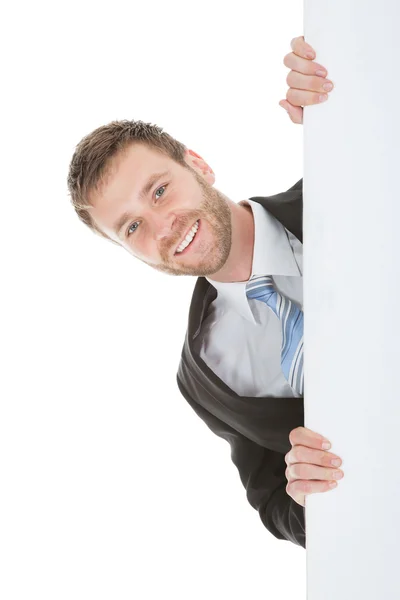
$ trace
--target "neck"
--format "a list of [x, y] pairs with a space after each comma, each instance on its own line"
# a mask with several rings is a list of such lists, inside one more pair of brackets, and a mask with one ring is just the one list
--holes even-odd
[[232, 240], [231, 249], [227, 260], [220, 270], [208, 277], [209, 280], [220, 282], [239, 282], [246, 281], [250, 278], [252, 267], [254, 244], [254, 220], [252, 210], [250, 206], [229, 201], [232, 218]]

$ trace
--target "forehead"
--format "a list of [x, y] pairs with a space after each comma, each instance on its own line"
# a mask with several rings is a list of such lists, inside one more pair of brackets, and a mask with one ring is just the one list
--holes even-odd
[[156, 170], [169, 167], [174, 164], [169, 157], [156, 150], [150, 148], [142, 144], [134, 144], [123, 150], [120, 154], [113, 158], [107, 173], [103, 186], [102, 193], [112, 192], [114, 190], [118, 191], [126, 185], [130, 186], [134, 185], [139, 188], [141, 183]]
[[139, 191], [147, 180], [149, 176], [158, 171], [173, 169], [174, 163], [168, 156], [142, 145], [137, 144], [127, 148], [118, 155], [112, 159], [110, 166], [107, 170], [103, 181], [98, 190], [92, 193], [90, 200], [96, 212], [106, 206], [122, 204], [138, 194]]

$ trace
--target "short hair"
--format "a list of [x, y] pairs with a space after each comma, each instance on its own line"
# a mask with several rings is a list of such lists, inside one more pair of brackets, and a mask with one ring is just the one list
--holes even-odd
[[124, 151], [135, 143], [142, 144], [167, 156], [177, 163], [186, 168], [190, 168], [185, 159], [186, 146], [164, 131], [161, 127], [141, 121], [127, 120], [121, 120], [112, 122], [96, 129], [87, 135], [79, 142], [71, 159], [67, 181], [72, 204], [81, 221], [95, 233], [115, 243], [112, 239], [99, 229], [90, 214], [90, 208], [89, 195], [93, 192], [98, 191], [110, 175], [116, 158], [122, 155]]

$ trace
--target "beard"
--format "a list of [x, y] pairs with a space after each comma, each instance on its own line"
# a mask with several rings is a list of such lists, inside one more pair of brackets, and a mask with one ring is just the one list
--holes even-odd
[[[220, 270], [226, 262], [231, 249], [232, 239], [232, 225], [231, 212], [225, 196], [206, 182], [197, 172], [192, 171], [202, 190], [203, 200], [198, 210], [188, 212], [185, 217], [177, 218], [175, 224], [177, 232], [167, 240], [160, 245], [160, 254], [162, 262], [157, 264], [149, 263], [142, 259], [144, 263], [159, 271], [170, 275], [181, 276], [209, 276]], [[212, 238], [212, 242], [200, 240], [196, 255], [201, 255], [194, 265], [186, 264], [179, 265], [171, 259], [171, 252], [178, 244], [189, 227], [199, 219], [207, 222]]]

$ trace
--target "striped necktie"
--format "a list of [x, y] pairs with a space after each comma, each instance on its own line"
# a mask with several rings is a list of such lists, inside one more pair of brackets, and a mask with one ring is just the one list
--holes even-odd
[[258, 276], [249, 280], [246, 286], [246, 294], [249, 299], [254, 299], [259, 300], [267, 304], [279, 318], [281, 322], [282, 328], [281, 365], [284, 376], [293, 389], [301, 395], [303, 395], [304, 391], [303, 354], [303, 311], [298, 308], [296, 304], [289, 299], [277, 292], [270, 276]]

